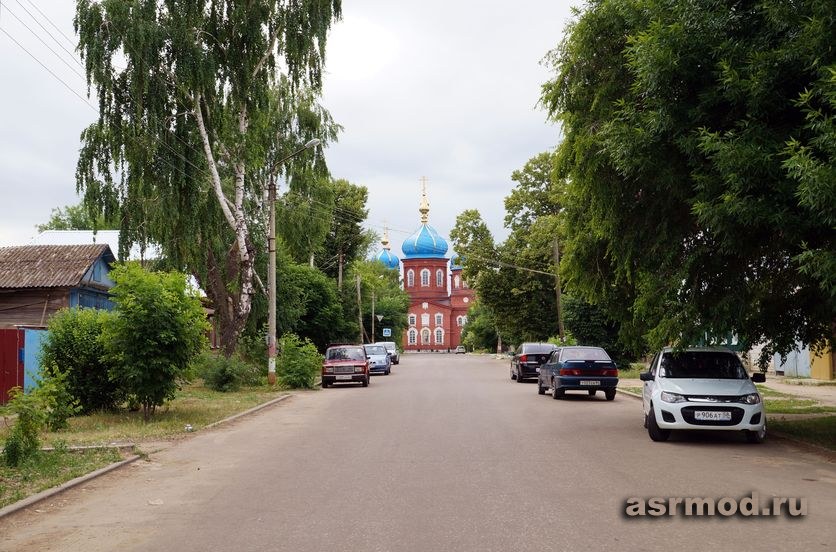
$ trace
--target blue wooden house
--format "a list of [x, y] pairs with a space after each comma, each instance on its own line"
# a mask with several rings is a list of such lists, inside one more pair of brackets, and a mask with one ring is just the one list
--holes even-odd
[[37, 372], [37, 353], [40, 349], [41, 329], [45, 328], [50, 316], [62, 308], [75, 307], [109, 309], [114, 308], [108, 293], [115, 283], [108, 277], [115, 258], [109, 246], [105, 244], [85, 245], [37, 245], [0, 248], [0, 404], [7, 402], [9, 389], [29, 383], [30, 374]]

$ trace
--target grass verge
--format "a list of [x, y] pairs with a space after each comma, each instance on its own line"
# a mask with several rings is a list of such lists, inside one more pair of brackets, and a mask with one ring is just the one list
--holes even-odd
[[0, 463], [0, 508], [42, 491], [91, 472], [123, 459], [122, 453], [115, 449], [91, 449], [80, 451], [70, 451], [58, 443], [54, 451], [39, 453], [16, 468], [10, 468]]
[[630, 368], [628, 369], [619, 369], [619, 379], [639, 379], [639, 374], [643, 372], [647, 371], [647, 366], [643, 363], [631, 363]]
[[799, 420], [769, 420], [768, 422], [770, 431], [774, 431], [778, 433], [787, 435], [796, 439], [823, 447], [831, 451], [836, 451], [836, 416], [828, 416], [824, 417]]
[[619, 386], [618, 389], [622, 390], [636, 394], [641, 395], [643, 391], [644, 390], [640, 387], [623, 386]]

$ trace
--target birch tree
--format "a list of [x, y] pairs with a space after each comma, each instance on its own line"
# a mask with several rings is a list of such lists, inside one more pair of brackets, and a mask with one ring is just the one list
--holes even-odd
[[99, 119], [82, 132], [76, 184], [86, 203], [108, 216], [118, 215], [121, 224], [120, 251], [126, 251], [134, 243], [157, 242], [168, 260], [194, 275], [215, 305], [224, 351], [231, 353], [250, 313], [258, 279], [255, 270], [255, 251], [262, 239], [267, 187], [272, 179], [327, 174], [321, 147], [281, 166], [277, 162], [314, 137], [326, 144], [338, 131], [327, 112], [317, 104], [322, 78], [327, 32], [341, 12], [341, 0], [131, 0], [78, 0], [75, 23], [89, 90], [94, 89], [99, 103]]

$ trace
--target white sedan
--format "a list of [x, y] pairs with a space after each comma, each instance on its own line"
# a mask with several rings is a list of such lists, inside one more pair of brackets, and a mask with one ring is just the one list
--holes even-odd
[[640, 376], [643, 383], [643, 403], [644, 423], [652, 441], [666, 441], [672, 430], [709, 430], [742, 431], [749, 442], [761, 443], [766, 437], [766, 422], [762, 399], [753, 382], [762, 382], [766, 380], [762, 373], [755, 373], [750, 379], [739, 359], [732, 351], [720, 348], [692, 348], [679, 351], [666, 347], [654, 356], [648, 371]]

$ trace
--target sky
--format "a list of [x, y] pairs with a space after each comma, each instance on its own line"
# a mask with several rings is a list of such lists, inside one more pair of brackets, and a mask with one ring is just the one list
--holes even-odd
[[[519, 0], [513, 3], [476, 0], [424, 0], [420, 2], [381, 2], [377, 0], [343, 0], [343, 19], [333, 25], [326, 51], [326, 67], [322, 103], [345, 129], [325, 153], [332, 175], [369, 188], [367, 226], [381, 235], [387, 223], [394, 252], [400, 256], [400, 243], [419, 226], [420, 177], [426, 177], [430, 208], [429, 223], [446, 237], [463, 209], [478, 209], [496, 238], [505, 239], [503, 198], [514, 188], [511, 174], [537, 153], [555, 148], [560, 138], [559, 127], [547, 121], [547, 113], [537, 106], [541, 85], [552, 76], [540, 60], [559, 43], [571, 13], [569, 1]], [[74, 41], [72, 25], [75, 3], [71, 0], [0, 0], [0, 203], [0, 246], [29, 244], [37, 225], [47, 221], [53, 208], [79, 203], [75, 188], [75, 169], [82, 130], [96, 119], [95, 100], [87, 100], [83, 70], [70, 58], [73, 48], [59, 31]], [[17, 18], [21, 19], [56, 52], [51, 52]], [[48, 36], [44, 28], [58, 38], [66, 51]], [[26, 54], [13, 40], [19, 41], [38, 61]]]

